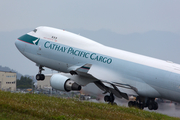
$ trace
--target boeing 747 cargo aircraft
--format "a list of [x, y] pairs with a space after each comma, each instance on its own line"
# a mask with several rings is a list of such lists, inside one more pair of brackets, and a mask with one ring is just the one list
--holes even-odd
[[128, 100], [128, 95], [136, 96], [136, 101], [129, 101], [128, 105], [131, 107], [135, 106], [141, 109], [147, 107], [151, 110], [157, 110], [159, 105], [155, 102], [155, 98], [162, 98], [178, 102], [180, 102], [180, 65], [167, 61], [165, 61], [145, 56], [125, 51], [109, 47], [101, 44], [94, 41], [78, 35], [62, 30], [54, 28], [49, 27], [41, 26], [26, 34], [20, 37], [16, 40], [15, 44], [19, 51], [26, 57], [32, 61], [36, 63], [39, 68], [39, 72], [36, 76], [36, 80], [44, 80], [45, 77], [42, 73], [44, 67], [56, 70], [62, 72], [58, 74], [53, 74], [50, 81], [52, 88], [64, 91], [69, 91], [74, 90], [78, 91], [81, 90], [81, 87], [86, 85], [89, 83], [93, 83], [106, 93], [110, 93], [104, 97], [104, 101], [114, 104], [115, 96], [119, 98], [124, 98]]

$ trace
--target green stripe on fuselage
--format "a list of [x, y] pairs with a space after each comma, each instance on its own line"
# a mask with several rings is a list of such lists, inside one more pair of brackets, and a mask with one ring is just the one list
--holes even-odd
[[26, 34], [18, 38], [19, 40], [32, 44], [37, 45], [39, 41], [39, 38]]

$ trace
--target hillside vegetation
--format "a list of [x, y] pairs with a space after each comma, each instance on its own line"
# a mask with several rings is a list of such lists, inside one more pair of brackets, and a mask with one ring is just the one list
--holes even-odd
[[17, 88], [26, 89], [24, 88], [28, 89], [26, 88], [32, 88], [33, 80], [28, 77], [24, 76], [21, 76], [21, 78], [17, 80]]
[[85, 120], [83, 119], [90, 120], [96, 119], [119, 120], [140, 120], [138, 119], [145, 120], [178, 120], [179, 118], [170, 117], [166, 115], [160, 114], [154, 112], [150, 112], [137, 109], [118, 106], [114, 106], [102, 103], [99, 103], [85, 102], [74, 99], [61, 98], [53, 97], [49, 97], [44, 95], [32, 94], [12, 93], [8, 92], [0, 91], [0, 119], [3, 120], [75, 120]]

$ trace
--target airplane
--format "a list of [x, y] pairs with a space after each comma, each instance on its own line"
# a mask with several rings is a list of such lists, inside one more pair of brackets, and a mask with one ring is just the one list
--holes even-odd
[[166, 61], [137, 54], [114, 48], [106, 46], [92, 40], [76, 34], [63, 30], [55, 28], [44, 26], [40, 26], [20, 37], [14, 42], [18, 50], [26, 57], [35, 63], [39, 67], [39, 71], [35, 78], [38, 80], [44, 80], [45, 78], [44, 74], [41, 74], [45, 67], [58, 71], [61, 73], [53, 74], [50, 81], [52, 88], [64, 91], [80, 91], [82, 87], [90, 83], [93, 83], [105, 93], [109, 95], [104, 95], [104, 101], [114, 105], [115, 96], [119, 98], [129, 99], [128, 96], [130, 95], [136, 97], [136, 101], [129, 101], [128, 104], [129, 107], [136, 107], [143, 110], [146, 106], [150, 110], [158, 110], [158, 104], [155, 100], [155, 98], [161, 98], [170, 100], [180, 102], [180, 92], [180, 65], [169, 61]]

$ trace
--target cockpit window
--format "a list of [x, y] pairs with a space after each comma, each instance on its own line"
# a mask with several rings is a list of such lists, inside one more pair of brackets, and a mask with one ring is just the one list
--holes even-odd
[[32, 31], [36, 33], [37, 31], [37, 29], [35, 29]]

